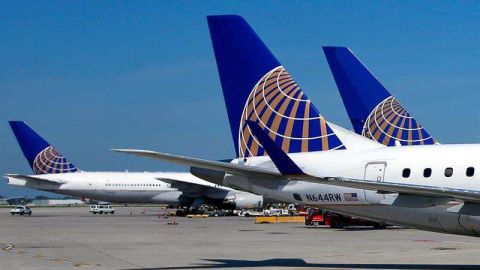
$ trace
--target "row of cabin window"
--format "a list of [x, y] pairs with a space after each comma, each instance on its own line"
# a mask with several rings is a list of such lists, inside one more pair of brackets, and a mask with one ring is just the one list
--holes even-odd
[[162, 186], [159, 184], [106, 184], [106, 186]]
[[[466, 176], [469, 177], [473, 177], [475, 173], [475, 168], [473, 167], [468, 167], [466, 170]], [[430, 168], [425, 168], [423, 172], [423, 176], [426, 178], [429, 178], [432, 174], [432, 169]], [[453, 174], [453, 168], [449, 167], [447, 167], [444, 172], [445, 177], [451, 177]], [[409, 168], [405, 168], [402, 173], [402, 177], [404, 178], [408, 178], [409, 177], [411, 173], [411, 169]]]

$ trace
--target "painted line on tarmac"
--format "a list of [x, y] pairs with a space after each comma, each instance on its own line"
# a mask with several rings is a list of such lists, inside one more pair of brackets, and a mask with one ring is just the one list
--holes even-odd
[[0, 250], [6, 252], [10, 252], [16, 254], [21, 254], [37, 258], [44, 259], [60, 263], [63, 263], [70, 264], [76, 267], [84, 266], [88, 266], [89, 264], [81, 262], [76, 262], [63, 259], [34, 253], [24, 251], [15, 249], [13, 244], [9, 243], [2, 243], [3, 247]]

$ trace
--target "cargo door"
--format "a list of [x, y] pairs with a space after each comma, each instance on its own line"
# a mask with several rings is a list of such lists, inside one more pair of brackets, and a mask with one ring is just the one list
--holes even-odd
[[[379, 182], [383, 182], [385, 176], [386, 162], [369, 162], [365, 167], [364, 180], [369, 180]], [[386, 198], [384, 194], [379, 194], [375, 191], [367, 190], [365, 190], [365, 199], [370, 203], [378, 203], [382, 200]]]
[[374, 180], [378, 182], [383, 182], [384, 180], [386, 164], [385, 162], [380, 162], [376, 163], [368, 163], [365, 168], [364, 180]]

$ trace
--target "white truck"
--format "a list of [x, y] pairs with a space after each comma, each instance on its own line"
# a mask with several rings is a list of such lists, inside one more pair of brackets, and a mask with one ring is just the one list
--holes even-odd
[[16, 214], [21, 215], [29, 215], [29, 217], [32, 213], [32, 212], [30, 208], [23, 205], [19, 205], [14, 208], [10, 210], [10, 212], [12, 216]]
[[114, 214], [115, 210], [114, 208], [109, 205], [91, 205], [90, 208], [90, 213], [97, 214]]
[[250, 209], [246, 210], [242, 210], [237, 213], [238, 216], [245, 217], [262, 216], [263, 214], [263, 212]]
[[289, 214], [289, 210], [287, 209], [281, 209], [271, 208], [269, 209], [265, 209], [263, 212], [263, 216], [288, 216]]

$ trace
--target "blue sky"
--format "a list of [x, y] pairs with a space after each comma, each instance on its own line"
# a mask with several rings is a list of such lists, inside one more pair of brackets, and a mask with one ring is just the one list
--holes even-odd
[[[235, 1], [12, 1], [3, 3], [0, 12], [0, 147], [0, 173], [31, 173], [7, 124], [7, 120], [25, 120], [82, 170], [128, 170], [132, 171], [185, 170], [165, 163], [112, 153], [107, 149], [117, 147], [137, 147], [213, 159], [234, 157], [234, 150], [205, 17], [216, 14], [237, 14], [245, 17], [328, 120], [350, 128], [350, 123], [321, 49], [323, 45], [348, 46], [423, 125], [441, 143], [478, 143], [480, 138], [480, 34], [480, 3], [476, 1]], [[41, 192], [7, 186], [4, 181], [0, 179], [0, 195], [9, 196], [37, 195]]]

